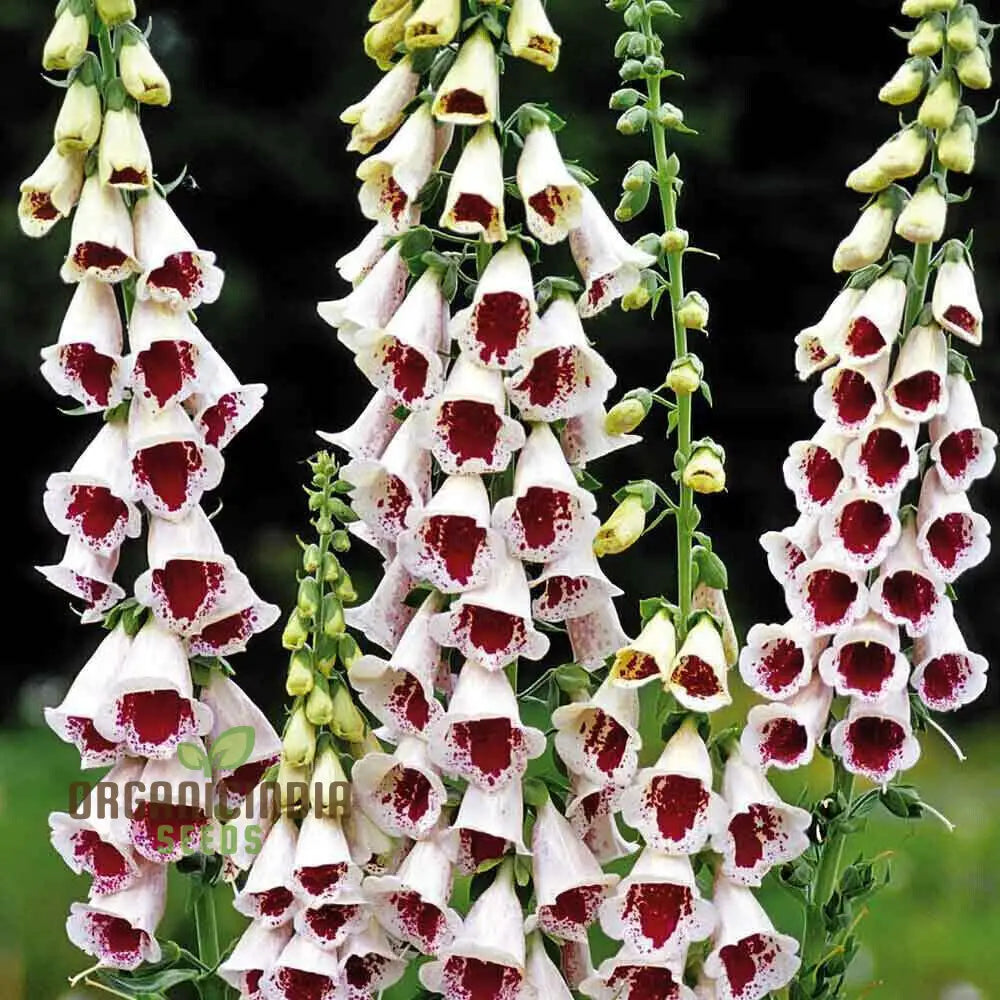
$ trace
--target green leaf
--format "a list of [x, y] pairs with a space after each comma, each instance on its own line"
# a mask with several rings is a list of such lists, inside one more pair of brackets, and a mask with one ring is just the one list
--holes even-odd
[[247, 762], [253, 751], [255, 739], [255, 732], [252, 726], [246, 725], [233, 727], [223, 731], [213, 742], [211, 752], [211, 759], [214, 770], [235, 770]]
[[199, 744], [191, 742], [180, 742], [177, 747], [177, 756], [180, 763], [186, 768], [196, 771], [202, 771], [209, 775], [211, 770], [208, 756]]

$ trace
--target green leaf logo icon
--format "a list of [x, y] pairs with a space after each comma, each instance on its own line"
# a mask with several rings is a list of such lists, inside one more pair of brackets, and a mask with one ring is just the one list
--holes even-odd
[[253, 726], [236, 726], [223, 731], [214, 741], [211, 748], [211, 765], [214, 770], [235, 770], [248, 761], [253, 751], [255, 739], [255, 734]]
[[178, 761], [185, 767], [191, 770], [201, 771], [211, 778], [211, 765], [208, 756], [199, 744], [191, 742], [180, 742], [177, 748]]

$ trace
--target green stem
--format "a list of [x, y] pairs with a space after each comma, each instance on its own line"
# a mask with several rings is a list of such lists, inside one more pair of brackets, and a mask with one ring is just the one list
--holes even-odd
[[[202, 883], [198, 888], [193, 907], [199, 958], [206, 967], [213, 970], [218, 966], [220, 959], [220, 951], [214, 893], [211, 884]], [[227, 993], [225, 983], [213, 974], [199, 983], [202, 1000], [225, 1000]]]
[[116, 63], [110, 30], [106, 25], [100, 23], [97, 30], [97, 35], [103, 85], [105, 86], [116, 76]]

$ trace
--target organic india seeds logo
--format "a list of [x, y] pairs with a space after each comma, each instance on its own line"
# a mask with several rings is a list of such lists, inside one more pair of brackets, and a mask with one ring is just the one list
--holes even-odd
[[207, 780], [212, 780], [213, 772], [234, 771], [247, 762], [253, 753], [256, 734], [251, 726], [236, 726], [221, 732], [212, 744], [208, 753], [199, 743], [183, 742], [177, 746], [177, 756], [180, 763], [188, 769], [202, 772]]

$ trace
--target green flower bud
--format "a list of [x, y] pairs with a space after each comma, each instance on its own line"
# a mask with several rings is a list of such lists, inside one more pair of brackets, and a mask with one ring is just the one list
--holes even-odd
[[648, 189], [655, 175], [655, 168], [647, 161], [641, 160], [633, 163], [623, 179], [622, 186], [625, 191], [633, 192]]
[[377, 65], [384, 73], [391, 68], [396, 46], [403, 41], [406, 23], [413, 11], [413, 2], [407, 2], [392, 14], [375, 24], [364, 36], [364, 51]]
[[362, 653], [355, 639], [350, 635], [346, 633], [338, 638], [338, 653], [340, 660], [343, 665], [345, 670], [350, 671], [361, 657]]
[[636, 59], [627, 59], [622, 65], [619, 71], [619, 74], [622, 80], [628, 81], [640, 79], [643, 74], [643, 63]]
[[373, 23], [383, 20], [395, 13], [405, 6], [408, 0], [375, 0], [370, 9], [368, 15], [369, 21]]
[[880, 90], [878, 96], [880, 101], [895, 106], [901, 106], [916, 100], [920, 95], [928, 79], [931, 63], [926, 57], [912, 57], [906, 61]]
[[975, 164], [977, 133], [978, 128], [975, 115], [971, 108], [965, 106], [960, 109], [951, 128], [940, 136], [937, 149], [939, 162], [944, 168], [955, 172], [967, 174], [971, 173]]
[[324, 741], [317, 754], [312, 776], [313, 791], [317, 797], [313, 804], [314, 811], [319, 815], [327, 817], [343, 816], [347, 811], [349, 804], [349, 796], [345, 794], [348, 782], [338, 754], [329, 741]]
[[946, 38], [948, 45], [958, 52], [971, 52], [977, 48], [980, 40], [980, 21], [977, 9], [971, 4], [964, 4], [950, 19], [947, 29]]
[[308, 622], [301, 617], [296, 609], [290, 615], [282, 634], [282, 644], [285, 649], [294, 650], [301, 649], [308, 640], [309, 634]]
[[981, 46], [974, 50], [961, 56], [956, 67], [958, 77], [962, 84], [973, 89], [981, 90], [990, 88], [992, 84], [991, 68], [989, 55], [985, 47]]
[[629, 392], [616, 404], [608, 412], [605, 418], [604, 425], [605, 431], [610, 435], [614, 436], [630, 433], [638, 428], [650, 411], [652, 404], [652, 395], [647, 389], [639, 388]]
[[668, 388], [678, 396], [688, 396], [697, 391], [701, 383], [703, 374], [703, 365], [699, 358], [692, 354], [687, 354], [675, 359], [672, 363], [665, 381]]
[[348, 532], [342, 529], [338, 529], [332, 533], [330, 541], [330, 547], [335, 552], [342, 553], [350, 550], [350, 536]]
[[617, 554], [626, 550], [640, 538], [645, 528], [646, 518], [646, 510], [641, 497], [634, 494], [628, 494], [598, 531], [593, 543], [593, 551], [598, 558], [611, 554]]
[[651, 54], [646, 56], [643, 62], [643, 71], [645, 76], [650, 77], [656, 77], [663, 73], [665, 66], [663, 58], [657, 54]]
[[939, 241], [945, 229], [947, 213], [947, 204], [941, 184], [937, 177], [931, 176], [922, 181], [916, 192], [901, 213], [896, 223], [895, 232], [900, 236], [915, 244], [927, 244]]
[[700, 494], [710, 494], [722, 491], [726, 487], [725, 454], [721, 447], [708, 438], [694, 444], [689, 457], [683, 468], [681, 480], [683, 485]]
[[657, 120], [660, 125], [667, 129], [675, 129], [683, 123], [684, 119], [683, 110], [670, 103], [663, 103], [657, 112]]
[[615, 210], [615, 218], [619, 221], [628, 221], [634, 218], [646, 208], [650, 195], [650, 187], [646, 187], [635, 191], [625, 190]]
[[314, 673], [312, 656], [308, 650], [301, 649], [293, 652], [289, 662], [289, 667], [286, 679], [286, 691], [291, 697], [304, 696], [312, 690], [314, 683]]
[[954, 73], [949, 71], [940, 73], [933, 80], [918, 112], [918, 121], [927, 128], [941, 130], [949, 128], [953, 122], [959, 106], [960, 92]]
[[351, 604], [357, 601], [358, 596], [350, 576], [346, 571], [342, 571], [334, 589], [335, 595], [345, 604]]
[[335, 593], [329, 593], [324, 596], [323, 605], [323, 634], [335, 638], [339, 637], [344, 631], [346, 627], [342, 603]]
[[311, 621], [319, 611], [320, 603], [320, 588], [317, 580], [312, 577], [304, 577], [299, 583], [296, 608], [302, 619]]
[[73, 5], [66, 5], [59, 14], [44, 45], [42, 61], [43, 68], [47, 70], [70, 70], [77, 66], [83, 59], [87, 51], [89, 40], [89, 23], [86, 13], [73, 13]]
[[321, 564], [321, 554], [319, 546], [314, 543], [309, 545], [304, 549], [302, 559], [302, 567], [306, 573], [313, 574], [317, 572]]
[[621, 298], [621, 309], [626, 312], [644, 309], [648, 306], [657, 288], [657, 278], [656, 273], [650, 270], [642, 270], [640, 274], [640, 280], [638, 284]]
[[934, 56], [940, 51], [944, 44], [945, 28], [944, 18], [938, 13], [921, 21], [908, 43], [907, 49], [910, 56]]
[[615, 91], [612, 95], [609, 102], [609, 109], [617, 111], [624, 111], [646, 100], [645, 95], [633, 88], [625, 88]]
[[677, 310], [677, 320], [686, 329], [703, 331], [707, 328], [709, 316], [709, 306], [707, 300], [697, 291], [686, 293]]
[[316, 681], [306, 700], [305, 707], [305, 714], [309, 722], [316, 726], [325, 726], [332, 720], [334, 706], [329, 689], [329, 685], [325, 677], [319, 676]]
[[665, 232], [660, 239], [660, 244], [663, 251], [669, 254], [673, 253], [682, 252], [687, 249], [689, 242], [689, 234], [687, 230], [677, 227]]
[[915, 124], [906, 127], [882, 144], [868, 160], [851, 172], [846, 181], [848, 187], [859, 192], [870, 193], [882, 190], [895, 180], [913, 176], [921, 170], [928, 152], [929, 140], [927, 129]]
[[342, 569], [340, 562], [333, 553], [328, 552], [324, 554], [322, 565], [322, 581], [326, 584], [335, 584], [341, 575]]
[[135, 0], [96, 0], [96, 11], [102, 22], [109, 26], [115, 26], [134, 19], [136, 15], [136, 9]]
[[364, 717], [354, 703], [349, 689], [341, 682], [335, 685], [332, 697], [333, 701], [333, 711], [331, 720], [329, 724], [332, 732], [339, 738], [352, 743], [361, 742], [364, 738], [367, 727]]
[[332, 519], [329, 515], [324, 513], [315, 520], [314, 525], [319, 535], [330, 535], [334, 530], [334, 523]]
[[309, 773], [306, 767], [293, 765], [283, 759], [280, 763], [275, 779], [277, 793], [278, 807], [285, 815], [290, 815], [308, 807], [309, 803]]
[[616, 128], [622, 135], [635, 135], [644, 131], [648, 123], [648, 112], [644, 107], [636, 106], [621, 114], [616, 123]]
[[283, 760], [293, 767], [307, 767], [313, 762], [316, 748], [316, 734], [314, 726], [307, 718], [303, 708], [299, 707], [292, 714], [286, 727], [283, 739]]
[[336, 663], [338, 647], [338, 638], [320, 634], [316, 640], [313, 656], [315, 668], [328, 677]]

